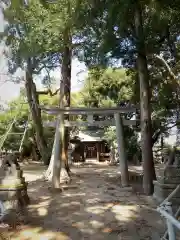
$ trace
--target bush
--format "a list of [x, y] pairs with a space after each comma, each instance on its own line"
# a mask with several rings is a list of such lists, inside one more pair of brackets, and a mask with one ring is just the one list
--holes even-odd
[[[140, 161], [141, 159], [141, 151], [137, 133], [130, 127], [124, 126], [124, 130], [125, 146], [126, 155], [128, 160], [132, 162], [135, 155]], [[114, 147], [117, 148], [116, 127], [108, 127], [105, 131], [105, 138], [106, 138], [109, 145]]]

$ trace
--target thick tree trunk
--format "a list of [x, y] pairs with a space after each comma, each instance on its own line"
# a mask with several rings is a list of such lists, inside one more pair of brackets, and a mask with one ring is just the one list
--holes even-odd
[[164, 149], [164, 136], [162, 133], [161, 138], [161, 161], [163, 164], [164, 160], [164, 153], [163, 155]]
[[49, 155], [47, 149], [47, 144], [45, 140], [42, 123], [41, 115], [40, 111], [38, 107], [38, 104], [36, 96], [36, 90], [34, 82], [33, 83], [31, 64], [29, 59], [26, 73], [26, 78], [25, 85], [27, 97], [31, 113], [32, 117], [35, 127], [37, 139], [38, 148], [42, 158], [42, 160], [46, 166], [47, 165], [49, 164]]
[[[57, 123], [55, 137], [52, 152], [50, 163], [48, 168], [45, 174], [45, 176], [47, 179], [52, 181], [52, 184], [54, 188], [58, 188], [60, 187], [60, 183], [65, 181], [66, 182], [70, 180], [69, 177], [70, 171], [68, 163], [68, 155], [69, 133], [69, 129], [65, 128], [64, 123], [64, 119], [65, 117], [64, 114], [61, 114]], [[64, 36], [64, 49], [62, 55], [61, 77], [60, 88], [60, 102], [59, 104], [61, 108], [70, 106], [70, 100], [71, 78], [71, 60], [72, 56], [71, 43], [71, 39], [70, 39], [68, 34]], [[66, 117], [67, 120], [69, 118], [67, 117]]]
[[177, 111], [176, 116], [177, 125], [176, 129], [177, 127], [176, 132], [176, 146], [179, 147], [180, 145], [180, 133], [179, 120], [179, 111]]
[[[64, 49], [62, 59], [62, 67], [61, 71], [62, 79], [61, 79], [63, 86], [63, 102], [62, 100], [63, 107], [70, 107], [71, 83], [71, 68], [72, 50], [71, 46], [72, 44], [72, 40], [70, 36], [68, 30], [64, 35]], [[68, 127], [64, 127], [60, 126], [65, 129], [61, 129], [64, 133], [63, 139], [61, 139], [63, 143], [62, 142], [61, 154], [63, 155], [61, 155], [63, 162], [65, 168], [69, 176], [70, 174], [70, 170], [68, 162], [68, 156], [69, 136], [69, 129]], [[63, 117], [67, 120], [69, 119], [69, 115]]]
[[[58, 188], [60, 183], [64, 181], [69, 180], [70, 168], [69, 170], [68, 159], [68, 153], [69, 133], [69, 129], [65, 128], [64, 125], [64, 116], [63, 114], [59, 116], [59, 120], [57, 122], [55, 137], [53, 147], [50, 163], [45, 175], [46, 178], [51, 181], [54, 188]], [[70, 97], [71, 69], [71, 51], [69, 47], [70, 46], [65, 46], [62, 58], [62, 64], [61, 73], [62, 77], [60, 85], [60, 102], [59, 104], [62, 109], [65, 106], [70, 106]]]
[[149, 195], [153, 194], [154, 189], [153, 184], [153, 180], [156, 178], [153, 158], [152, 147], [152, 134], [151, 117], [150, 100], [149, 77], [149, 73], [148, 73], [146, 53], [144, 36], [143, 32], [142, 15], [142, 11], [139, 0], [137, 1], [135, 5], [135, 25], [137, 44], [137, 67], [139, 76], [140, 86], [140, 99], [141, 121], [141, 139], [142, 155], [144, 175], [143, 182], [143, 186], [145, 194]]
[[33, 143], [32, 145], [32, 154], [31, 152], [32, 160], [35, 161], [39, 161], [39, 158], [37, 154], [35, 145]]

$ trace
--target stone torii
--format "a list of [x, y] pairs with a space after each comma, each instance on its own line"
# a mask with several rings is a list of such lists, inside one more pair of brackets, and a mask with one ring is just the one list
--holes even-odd
[[[118, 150], [120, 166], [121, 176], [121, 183], [123, 187], [129, 186], [128, 185], [128, 166], [125, 151], [124, 139], [123, 126], [124, 118], [123, 120], [120, 114], [122, 113], [126, 113], [132, 112], [136, 113], [137, 108], [133, 106], [133, 107], [129, 106], [123, 107], [100, 108], [89, 108], [81, 107], [81, 108], [63, 107], [65, 108], [55, 107], [39, 106], [41, 110], [46, 112], [51, 115], [57, 115], [55, 116], [64, 115], [84, 115], [91, 116], [96, 114], [103, 115], [114, 115], [114, 125], [112, 120], [107, 123], [106, 121], [97, 121], [85, 122], [79, 123], [79, 126], [83, 126], [83, 124], [87, 126], [97, 125], [108, 126], [115, 125], [116, 127], [116, 133], [118, 145]], [[67, 121], [66, 125], [67, 127], [69, 123], [69, 127], [73, 126], [73, 123], [76, 127], [78, 125], [78, 121], [70, 121], [72, 122]], [[127, 120], [130, 121], [126, 124], [129, 125], [134, 125], [136, 124], [136, 120]], [[94, 119], [91, 117], [89, 117], [90, 120]]]

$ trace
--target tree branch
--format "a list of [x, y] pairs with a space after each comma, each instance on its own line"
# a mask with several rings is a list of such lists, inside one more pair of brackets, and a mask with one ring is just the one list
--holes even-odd
[[172, 78], [176, 80], [180, 80], [178, 78], [173, 72], [171, 68], [167, 62], [163, 57], [159, 55], [155, 55], [155, 57], [161, 61], [165, 66], [169, 73]]
[[176, 121], [173, 125], [166, 128], [166, 126], [163, 126], [155, 131], [152, 137], [152, 145], [154, 145], [157, 141], [159, 137], [162, 133], [163, 132], [162, 129], [165, 128], [167, 129], [165, 130], [169, 130], [177, 125], [177, 123]]
[[153, 134], [152, 139], [152, 146], [154, 146], [154, 145], [157, 141], [159, 137], [161, 134], [161, 129], [159, 129]]
[[34, 74], [38, 74], [45, 68], [52, 69], [53, 68], [57, 68], [61, 66], [59, 65], [45, 65], [41, 66], [38, 70], [34, 70], [33, 72]]
[[37, 94], [40, 95], [48, 95], [48, 93], [51, 97], [57, 95], [57, 94], [60, 90], [60, 88], [59, 88], [54, 92], [52, 92], [51, 89], [45, 90], [47, 91], [37, 91]]

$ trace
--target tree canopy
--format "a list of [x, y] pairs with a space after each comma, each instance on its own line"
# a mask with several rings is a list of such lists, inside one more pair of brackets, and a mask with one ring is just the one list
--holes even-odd
[[[136, 141], [135, 149], [139, 149], [137, 137], [137, 132], [141, 131], [141, 145], [142, 159], [145, 163], [144, 168], [147, 194], [152, 193], [152, 183], [155, 176], [154, 171], [148, 171], [149, 168], [154, 169], [153, 162], [152, 148], [159, 138], [169, 134], [170, 127], [175, 126], [179, 129], [179, 112], [180, 108], [179, 95], [179, 50], [180, 8], [177, 2], [155, 0], [135, 1], [129, 0], [113, 1], [101, 0], [95, 1], [58, 0], [53, 4], [41, 0], [21, 1], [12, 1], [4, 10], [4, 14], [7, 24], [1, 38], [8, 48], [7, 53], [10, 73], [14, 73], [19, 68], [24, 69], [26, 73], [26, 87], [29, 105], [31, 110], [31, 101], [34, 101], [32, 115], [40, 141], [40, 148], [42, 152], [46, 144], [42, 124], [45, 116], [38, 109], [39, 100], [46, 104], [59, 105], [59, 96], [40, 95], [36, 89], [34, 76], [43, 70], [47, 73], [43, 81], [49, 92], [50, 84], [50, 71], [62, 67], [61, 76], [59, 76], [60, 83], [65, 80], [64, 89], [66, 95], [70, 94], [70, 87], [71, 63], [74, 56], [85, 63], [88, 68], [88, 76], [81, 91], [74, 96], [80, 106], [84, 105], [89, 107], [138, 105], [137, 114], [141, 123], [134, 129], [126, 128], [126, 136], [132, 136], [131, 144]], [[19, 98], [15, 103], [11, 103], [8, 110], [1, 114], [2, 123], [0, 127], [1, 135], [5, 132], [5, 125], [12, 116], [16, 114], [16, 110], [11, 114], [11, 105], [19, 105]], [[25, 107], [18, 119], [18, 126], [14, 126], [13, 131], [22, 131], [21, 127], [27, 118], [29, 108]], [[110, 129], [105, 129], [105, 135], [109, 134], [110, 143], [114, 138]], [[12, 143], [6, 146], [16, 148]], [[72, 106], [76, 101], [71, 97]], [[128, 114], [124, 117], [132, 118]], [[13, 138], [21, 139], [17, 135]], [[52, 120], [51, 116], [47, 117]]]

